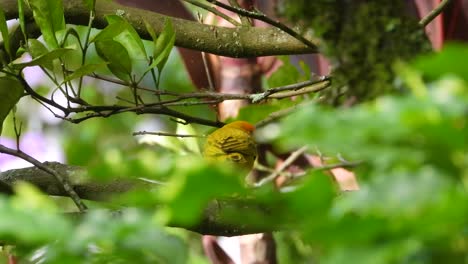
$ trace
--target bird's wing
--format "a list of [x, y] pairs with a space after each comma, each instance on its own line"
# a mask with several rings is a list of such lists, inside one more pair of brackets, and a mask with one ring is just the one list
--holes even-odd
[[227, 133], [223, 130], [222, 133], [214, 133], [210, 135], [207, 139], [207, 144], [205, 145], [204, 154], [205, 157], [217, 159], [227, 159], [236, 162], [241, 163], [245, 160], [250, 159], [249, 157], [256, 158], [257, 154], [256, 146], [254, 141], [250, 134], [237, 129], [233, 129]]
[[220, 137], [220, 138], [216, 140], [215, 145], [226, 153], [239, 153], [247, 155], [251, 155], [252, 154], [252, 150], [255, 149], [255, 144], [251, 137], [247, 136], [233, 136], [229, 135], [229, 136]]

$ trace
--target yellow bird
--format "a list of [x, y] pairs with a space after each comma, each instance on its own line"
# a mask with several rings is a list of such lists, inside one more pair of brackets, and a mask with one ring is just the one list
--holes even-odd
[[245, 121], [235, 121], [224, 126], [216, 130], [208, 136], [204, 148], [203, 155], [207, 160], [227, 161], [236, 163], [248, 169], [252, 169], [255, 160], [257, 156], [257, 150], [255, 142], [252, 135], [255, 130], [255, 126]]

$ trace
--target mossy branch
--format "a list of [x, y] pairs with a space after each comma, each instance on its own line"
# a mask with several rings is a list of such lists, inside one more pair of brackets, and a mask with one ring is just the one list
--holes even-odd
[[[98, 28], [104, 28], [107, 24], [104, 16], [112, 14], [118, 14], [123, 16], [131, 23], [142, 38], [150, 41], [151, 37], [145, 27], [145, 21], [153, 27], [156, 33], [162, 32], [165, 19], [169, 18], [172, 19], [176, 35], [175, 45], [179, 47], [187, 48], [224, 56], [235, 57], [251, 57], [275, 55], [317, 53], [317, 48], [307, 46], [297, 39], [277, 28], [240, 27], [230, 28], [207, 25], [192, 21], [167, 16], [157, 13], [125, 6], [116, 3], [112, 1], [97, 0], [95, 8], [95, 18], [92, 26]], [[89, 11], [82, 0], [63, 0], [65, 19], [67, 24], [84, 25], [88, 25]], [[14, 19], [18, 17], [18, 13], [17, 0], [0, 0], [0, 6], [4, 11], [7, 19]], [[32, 19], [32, 12], [29, 10], [25, 10], [25, 15], [26, 19]]]
[[[231, 223], [227, 223], [224, 218], [225, 211], [236, 211], [236, 208], [249, 208], [256, 209], [267, 217], [268, 211], [264, 208], [257, 205], [252, 200], [236, 199], [217, 200], [210, 204], [205, 208], [202, 220], [198, 224], [189, 226], [178, 223], [169, 223], [168, 226], [178, 227], [193, 231], [207, 235], [231, 236], [262, 232], [267, 232], [273, 230], [271, 226], [262, 228], [245, 224], [235, 226]], [[151, 188], [154, 186], [143, 181], [132, 180], [116, 177], [110, 182], [87, 182], [83, 181], [87, 172], [82, 167], [63, 164], [56, 162], [44, 162], [44, 166], [59, 173], [70, 183], [72, 187], [81, 198], [89, 200], [103, 201], [108, 200], [117, 195], [139, 188]], [[68, 193], [58, 181], [50, 174], [36, 167], [27, 167], [29, 168], [15, 169], [0, 173], [0, 193], [11, 195], [9, 188], [19, 181], [27, 182], [35, 186], [48, 195], [69, 197]], [[77, 216], [83, 214], [83, 212], [76, 212]]]

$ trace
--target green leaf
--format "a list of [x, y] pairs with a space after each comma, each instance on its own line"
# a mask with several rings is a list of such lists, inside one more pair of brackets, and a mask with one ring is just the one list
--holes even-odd
[[29, 62], [14, 64], [12, 64], [13, 67], [20, 70], [26, 67], [40, 65], [38, 66], [50, 67], [50, 63], [55, 59], [59, 58], [65, 54], [66, 53], [74, 50], [75, 49], [65, 48], [58, 48], [37, 57]]
[[[36, 39], [28, 39], [28, 49], [31, 56], [34, 59], [46, 54], [49, 52], [47, 48], [46, 48], [44, 44]], [[52, 61], [47, 61], [43, 64], [47, 69], [51, 70], [53, 69], [53, 65]]]
[[6, 21], [5, 15], [2, 9], [0, 9], [0, 31], [2, 36], [2, 40], [6, 51], [8, 56], [9, 56], [8, 60], [9, 62], [12, 58], [12, 54], [11, 50], [10, 43], [9, 33]]
[[63, 11], [63, 7], [62, 0], [29, 0], [28, 2], [33, 12], [33, 16], [43, 35], [45, 41], [49, 47], [54, 48], [58, 48], [58, 42], [55, 33], [58, 31], [65, 29], [65, 23]]
[[64, 79], [63, 83], [79, 78], [83, 76], [88, 75], [92, 73], [98, 69], [106, 65], [106, 63], [100, 63], [98, 64], [87, 64], [82, 66], [69, 75]]
[[28, 39], [29, 52], [32, 58], [34, 59], [39, 57], [49, 52], [49, 51], [45, 46], [43, 43], [36, 39]]
[[157, 38], [157, 36], [152, 26], [145, 20], [144, 21], [146, 29], [152, 38], [152, 39], [154, 43], [155, 44], [156, 44]]
[[8, 77], [0, 77], [0, 133], [1, 135], [3, 122], [11, 110], [16, 104], [22, 96], [24, 91], [24, 88], [21, 82], [15, 79]]
[[122, 17], [115, 15], [109, 15], [105, 17], [110, 25], [111, 25], [116, 23], [123, 26], [124, 30], [116, 36], [114, 40], [118, 41], [126, 47], [130, 54], [132, 58], [141, 59], [147, 59], [146, 51], [142, 40], [132, 25]]
[[172, 21], [166, 18], [164, 28], [160, 35], [156, 40], [153, 54], [154, 60], [146, 71], [147, 72], [153, 68], [157, 67], [160, 73], [162, 71], [173, 47], [175, 40], [175, 32], [173, 28]]
[[25, 21], [24, 12], [24, 0], [19, 0], [17, 1], [18, 5], [18, 15], [20, 27], [23, 34], [24, 39], [28, 39], [25, 37], [27, 36], [26, 31]]
[[100, 57], [104, 60], [109, 63], [107, 66], [110, 71], [117, 77], [122, 80], [126, 81], [130, 80], [130, 75], [132, 71], [132, 66], [130, 57], [127, 51], [123, 45], [116, 41], [112, 40], [96, 41], [95, 43], [96, 51]]
[[119, 16], [115, 15], [107, 15], [106, 19], [109, 25], [96, 35], [91, 41], [92, 42], [107, 40], [115, 40], [119, 42], [126, 47], [132, 58], [143, 59], [147, 59], [146, 51], [143, 42], [138, 34], [131, 24], [123, 18]]
[[121, 21], [117, 21], [107, 26], [97, 34], [90, 40], [90, 43], [99, 41], [112, 40], [118, 35], [122, 33], [126, 28], [125, 27], [125, 23], [122, 19]]

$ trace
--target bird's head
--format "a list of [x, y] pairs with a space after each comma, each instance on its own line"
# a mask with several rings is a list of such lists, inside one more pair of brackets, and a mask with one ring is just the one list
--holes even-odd
[[255, 127], [254, 125], [249, 123], [250, 122], [242, 121], [235, 121], [233, 122], [228, 124], [223, 127], [228, 127], [233, 128], [240, 129], [249, 133], [253, 133], [255, 131]]

